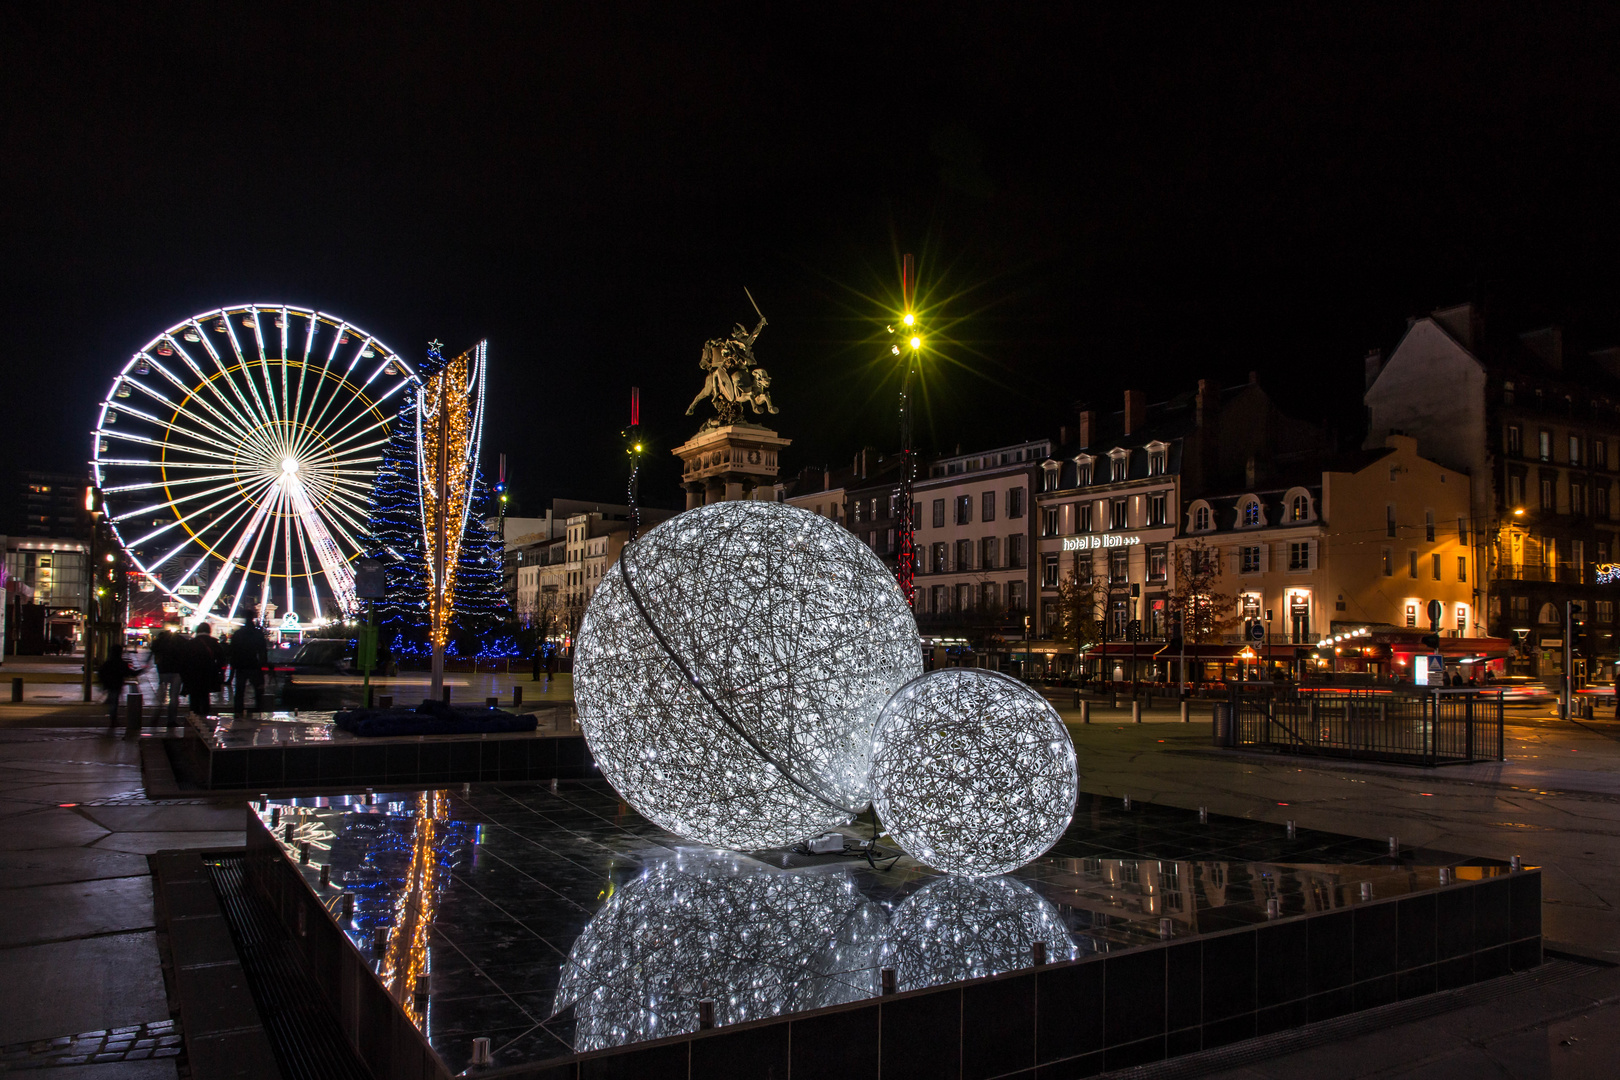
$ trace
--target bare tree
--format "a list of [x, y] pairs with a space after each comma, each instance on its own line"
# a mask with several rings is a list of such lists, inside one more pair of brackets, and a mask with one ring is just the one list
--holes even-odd
[[1177, 545], [1175, 552], [1175, 568], [1176, 584], [1170, 599], [1171, 612], [1181, 621], [1185, 640], [1194, 644], [1206, 642], [1214, 638], [1235, 621], [1235, 597], [1218, 591], [1220, 572], [1215, 550], [1210, 548], [1202, 538], [1185, 545]]

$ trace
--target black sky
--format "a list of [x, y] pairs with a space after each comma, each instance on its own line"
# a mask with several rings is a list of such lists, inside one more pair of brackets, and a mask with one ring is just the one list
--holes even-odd
[[[492, 366], [486, 454], [508, 453], [516, 492], [531, 512], [552, 496], [616, 498], [623, 489], [619, 432], [634, 383], [661, 461], [696, 425], [680, 413], [700, 386], [698, 346], [747, 317], [746, 284], [772, 320], [757, 349], [773, 376], [790, 470], [892, 441], [894, 380], [877, 344], [900, 250], [918, 251], [946, 352], [929, 372], [926, 442], [992, 445], [1052, 432], [1081, 397], [1113, 409], [1127, 384], [1164, 397], [1202, 376], [1235, 383], [1253, 368], [1297, 411], [1354, 422], [1364, 350], [1395, 343], [1408, 315], [1471, 298], [1512, 330], [1559, 321], [1594, 346], [1618, 342], [1620, 16], [1612, 6], [1253, 5], [1195, 17], [1191, 7], [1009, 5], [195, 4], [13, 5], [0, 35], [0, 274], [4, 274], [0, 468], [78, 468], [95, 404], [118, 366], [156, 331], [220, 303], [286, 301], [342, 314], [413, 357], [435, 336], [454, 346], [490, 337]], [[677, 503], [671, 466], [643, 484], [650, 501]]]

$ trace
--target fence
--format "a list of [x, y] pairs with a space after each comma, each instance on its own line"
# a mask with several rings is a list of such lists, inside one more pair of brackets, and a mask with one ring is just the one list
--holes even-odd
[[1398, 691], [1342, 688], [1322, 689], [1247, 684], [1233, 687], [1225, 707], [1217, 706], [1216, 743], [1223, 746], [1435, 766], [1504, 759], [1502, 691], [1460, 690]]

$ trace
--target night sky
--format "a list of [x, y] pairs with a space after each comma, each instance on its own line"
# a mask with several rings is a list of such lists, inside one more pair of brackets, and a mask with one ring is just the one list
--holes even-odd
[[130, 352], [179, 319], [224, 303], [288, 301], [343, 315], [413, 358], [435, 337], [456, 348], [488, 336], [492, 366], [486, 461], [505, 451], [520, 512], [537, 513], [552, 496], [620, 499], [628, 387], [639, 384], [657, 465], [642, 487], [648, 502], [680, 505], [670, 449], [693, 433], [700, 344], [751, 318], [746, 285], [771, 320], [756, 349], [774, 379], [778, 430], [794, 440], [783, 470], [847, 460], [862, 443], [893, 446], [896, 373], [879, 339], [896, 303], [899, 253], [918, 253], [931, 343], [921, 442], [947, 451], [1053, 434], [1081, 398], [1113, 410], [1127, 385], [1162, 400], [1203, 376], [1235, 384], [1255, 368], [1289, 408], [1354, 426], [1365, 350], [1395, 344], [1409, 315], [1472, 298], [1506, 331], [1559, 322], [1589, 347], [1620, 343], [1616, 266], [1620, 259], [1620, 14], [1525, 5], [1251, 5], [1205, 18], [1145, 16], [1134, 6], [572, 4], [149, 4], [13, 4], [0, 36], [2, 310], [0, 468], [80, 469], [97, 400]]

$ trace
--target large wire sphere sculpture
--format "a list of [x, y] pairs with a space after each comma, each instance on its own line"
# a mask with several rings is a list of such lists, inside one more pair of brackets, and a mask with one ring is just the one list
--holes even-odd
[[575, 699], [582, 728], [602, 774], [639, 813], [670, 832], [693, 841], [742, 851], [785, 846], [848, 822], [870, 803], [870, 737], [879, 712], [892, 693], [921, 669], [919, 639], [913, 615], [892, 573], [854, 535], [822, 516], [774, 502], [734, 501], [701, 506], [670, 519], [630, 546], [599, 583], [579, 630], [574, 670]]
[[886, 705], [873, 734], [873, 802], [889, 834], [907, 854], [936, 869], [975, 876], [1001, 874], [1023, 865], [1047, 851], [1069, 826], [1078, 792], [1075, 749], [1056, 711], [1040, 694], [1010, 677], [985, 669], [942, 669], [917, 677], [898, 690]]
[[585, 1052], [698, 1029], [700, 1000], [714, 1001], [716, 1023], [726, 1025], [871, 998], [880, 990], [877, 963], [886, 922], [881, 906], [864, 898], [847, 866], [789, 872], [739, 857], [698, 850], [658, 862], [614, 894], [575, 940], [560, 978], [553, 1012], [574, 1007], [576, 1052]]
[[232, 619], [271, 601], [302, 622], [342, 616], [356, 610], [351, 564], [361, 553], [374, 477], [398, 407], [397, 395], [417, 382], [411, 366], [372, 334], [336, 315], [278, 302], [213, 308], [175, 324], [140, 347], [116, 374], [97, 410], [91, 448], [93, 473], [112, 532], [129, 556], [144, 588], [192, 615]]
[[953, 875], [939, 878], [913, 893], [893, 914], [882, 946], [881, 965], [895, 970], [897, 990], [903, 991], [992, 975], [1028, 967], [1033, 943], [1045, 943], [1049, 961], [1075, 959], [1081, 954], [1056, 907], [1023, 882], [1013, 877], [972, 878]]

